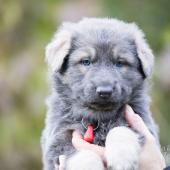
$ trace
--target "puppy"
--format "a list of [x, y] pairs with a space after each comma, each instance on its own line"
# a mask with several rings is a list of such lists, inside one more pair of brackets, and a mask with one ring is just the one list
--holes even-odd
[[76, 152], [71, 142], [73, 130], [77, 129], [84, 135], [86, 140], [95, 144], [106, 147], [106, 151], [105, 155], [107, 160], [107, 165], [109, 170], [134, 170], [138, 169], [138, 161], [141, 145], [141, 135], [129, 128], [128, 127], [124, 117], [125, 104], [129, 104], [133, 109], [144, 121], [150, 131], [158, 141], [157, 128], [151, 116], [149, 108], [149, 98], [147, 92], [147, 83], [152, 71], [154, 58], [151, 50], [144, 38], [143, 32], [133, 23], [127, 23], [114, 19], [108, 19], [86, 18], [77, 23], [65, 23], [59, 28], [51, 42], [46, 46], [46, 58], [49, 68], [49, 73], [51, 85], [51, 94], [47, 101], [48, 111], [46, 118], [45, 128], [43, 132], [41, 141], [42, 145], [43, 159], [44, 170], [54, 170], [55, 166], [58, 162], [59, 155], [67, 155], [66, 170], [103, 170], [104, 168], [102, 161], [99, 156], [92, 152], [84, 150]]

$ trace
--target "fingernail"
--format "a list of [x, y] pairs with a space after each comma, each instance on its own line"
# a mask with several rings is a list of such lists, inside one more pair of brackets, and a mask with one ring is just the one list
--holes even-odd
[[78, 130], [74, 130], [72, 134], [72, 136], [76, 134], [79, 134], [79, 131]]
[[134, 113], [132, 109], [129, 105], [126, 105], [126, 111], [131, 117]]

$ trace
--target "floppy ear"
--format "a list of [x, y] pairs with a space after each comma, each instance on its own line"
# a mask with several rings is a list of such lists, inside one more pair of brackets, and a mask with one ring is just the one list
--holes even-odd
[[152, 52], [152, 51], [147, 43], [143, 37], [143, 34], [142, 37], [136, 37], [136, 43], [138, 58], [140, 59], [142, 68], [145, 76], [146, 78], [150, 76], [151, 76], [154, 62], [154, 56]]
[[71, 47], [71, 33], [69, 31], [60, 29], [55, 35], [52, 41], [47, 45], [46, 50], [46, 60], [48, 64], [50, 69], [53, 71], [59, 71], [63, 63], [64, 59], [67, 55], [68, 54]]

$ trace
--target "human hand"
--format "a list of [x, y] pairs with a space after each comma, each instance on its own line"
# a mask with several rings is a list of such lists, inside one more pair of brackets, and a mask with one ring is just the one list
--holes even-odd
[[[163, 157], [156, 143], [156, 141], [154, 137], [150, 132], [147, 127], [144, 123], [142, 119], [139, 115], [134, 113], [134, 112], [130, 106], [126, 106], [125, 117], [131, 128], [135, 129], [136, 130], [143, 135], [144, 135], [145, 139], [145, 143], [141, 151], [139, 162], [139, 170], [162, 170], [165, 166], [165, 162]], [[91, 144], [83, 140], [82, 136], [78, 131], [74, 131], [73, 133], [72, 142], [73, 146], [78, 150], [85, 149], [93, 151], [101, 157], [103, 161], [105, 166], [106, 166], [105, 152], [105, 148], [97, 145]], [[58, 169], [61, 170], [63, 170], [62, 167]]]
[[[85, 139], [84, 141], [82, 136], [78, 131], [74, 131], [72, 135], [72, 143], [76, 150], [78, 151], [83, 149], [88, 150], [90, 150], [94, 152], [99, 155], [102, 159], [105, 166], [106, 166], [106, 160], [104, 156], [105, 150], [105, 148], [97, 145], [91, 144], [85, 141]], [[60, 155], [59, 158], [59, 165], [56, 165], [55, 168], [57, 170], [64, 170], [65, 166], [65, 159], [66, 159], [64, 155]]]
[[84, 149], [86, 150], [90, 150], [94, 152], [99, 155], [102, 159], [105, 165], [106, 165], [106, 160], [104, 154], [105, 156], [104, 152], [105, 154], [105, 149], [104, 147], [89, 143], [84, 140], [83, 139], [82, 135], [77, 131], [74, 131], [72, 137], [72, 142], [73, 146], [77, 149], [75, 150], [80, 150]]
[[139, 170], [163, 170], [164, 167], [165, 169], [165, 161], [157, 145], [156, 141], [154, 137], [150, 132], [144, 123], [142, 119], [139, 115], [134, 113], [134, 112], [130, 106], [127, 106], [126, 109], [125, 113], [125, 117], [130, 126], [131, 127], [136, 130], [143, 135], [144, 135], [145, 139], [145, 143], [141, 151], [140, 157], [139, 160]]

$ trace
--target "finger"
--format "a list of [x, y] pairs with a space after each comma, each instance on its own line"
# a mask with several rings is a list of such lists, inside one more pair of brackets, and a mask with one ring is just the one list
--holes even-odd
[[91, 144], [84, 140], [82, 136], [79, 132], [75, 131], [74, 133], [73, 131], [72, 139], [72, 143], [75, 148], [75, 149], [79, 150], [84, 149], [90, 149], [91, 148]]
[[72, 143], [74, 147], [78, 150], [83, 149], [81, 148], [88, 147], [85, 145], [89, 145], [89, 143], [85, 141], [84, 141], [82, 136], [78, 131], [74, 131], [72, 135]]
[[78, 138], [82, 139], [83, 138], [81, 134], [78, 130], [77, 130], [73, 131], [72, 137], [73, 136], [74, 138]]
[[93, 144], [90, 144], [89, 148], [87, 148], [93, 151], [101, 157], [104, 161], [105, 162], [106, 162], [105, 157], [105, 148], [104, 147]]
[[94, 144], [91, 144], [87, 142], [84, 140], [83, 140], [82, 136], [78, 131], [74, 131], [72, 137], [72, 143], [74, 147], [78, 150], [85, 149], [93, 151], [102, 157], [104, 161], [104, 159], [103, 157], [105, 150], [105, 148]]
[[65, 159], [66, 159], [65, 155], [60, 155], [59, 158], [59, 170], [64, 170], [65, 166]]
[[140, 116], [137, 114], [135, 114], [131, 107], [128, 105], [126, 106], [125, 117], [131, 127], [133, 128], [144, 135], [145, 137], [151, 139], [149, 138], [153, 138], [152, 134], [150, 132]]

